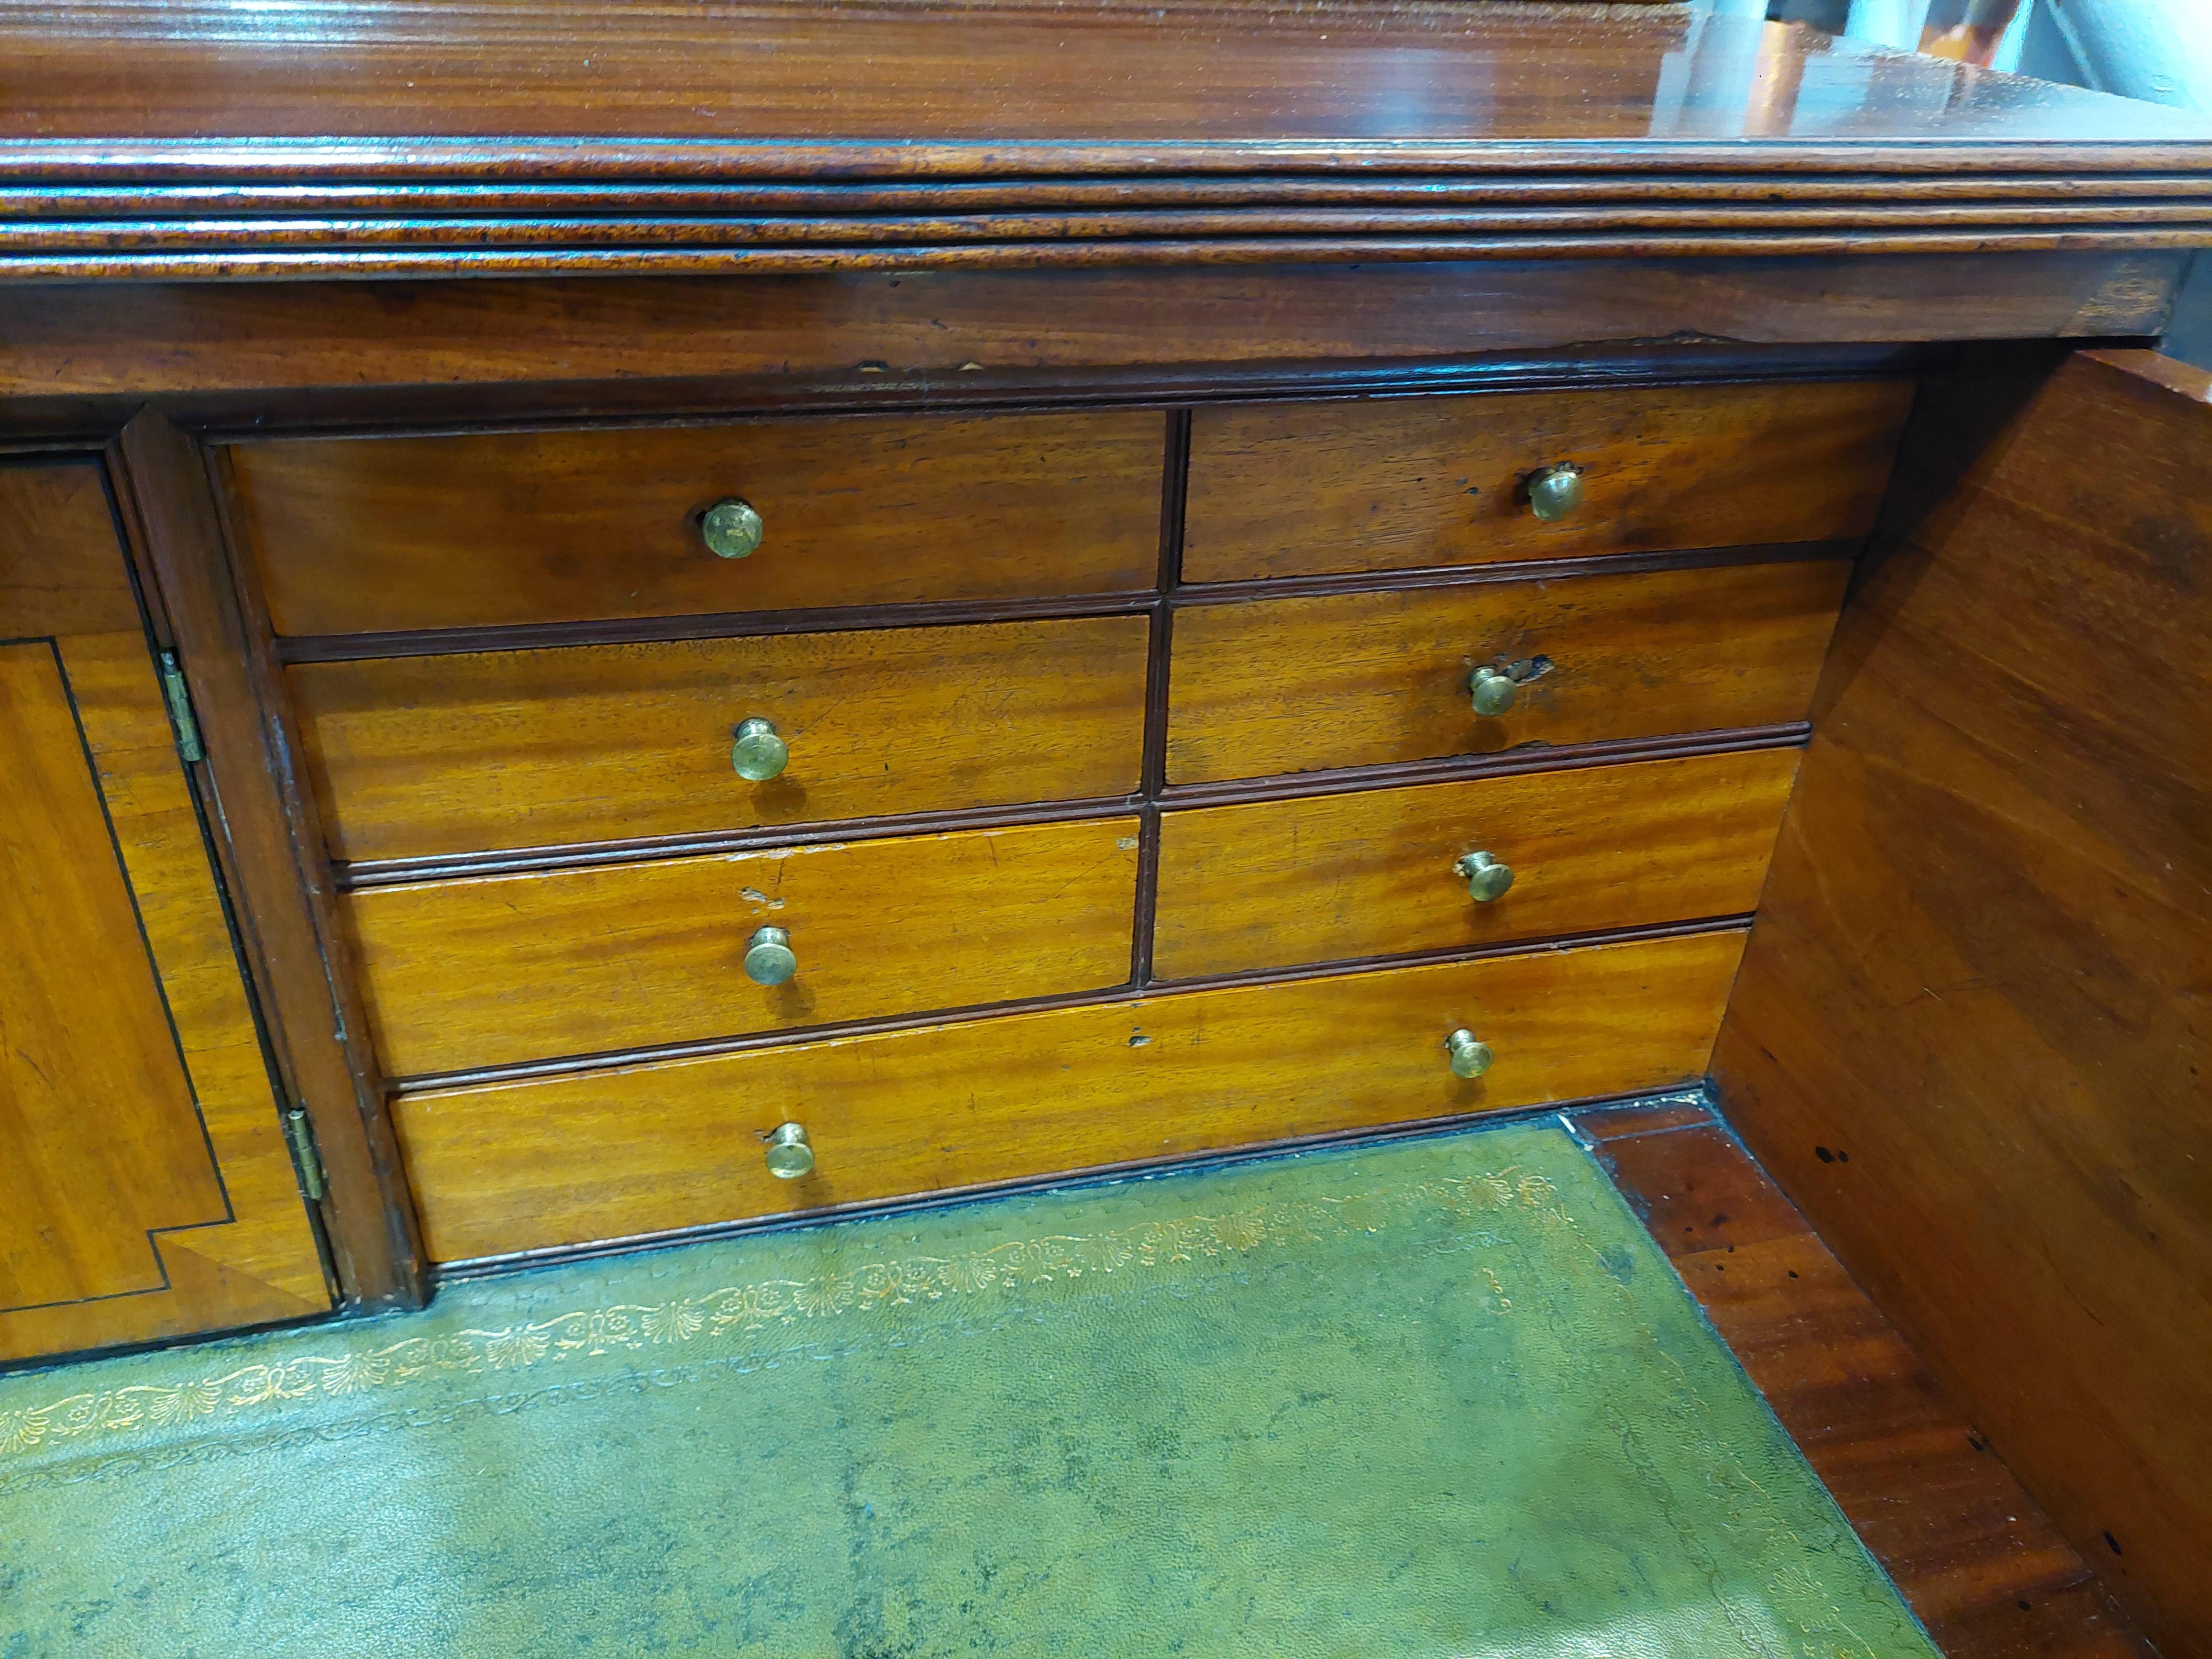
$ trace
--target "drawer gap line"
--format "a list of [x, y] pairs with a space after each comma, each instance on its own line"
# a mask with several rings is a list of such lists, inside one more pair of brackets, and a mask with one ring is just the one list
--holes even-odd
[[1183, 408], [1167, 412], [1157, 598], [1149, 631], [1140, 776], [1142, 797], [1132, 946], [1131, 985], [1142, 988], [1151, 979], [1155, 933], [1161, 834], [1159, 799], [1165, 783], [1171, 663], [1172, 602], [1180, 578], [1190, 453], [1192, 410]]
[[1178, 605], [1231, 605], [1275, 599], [1327, 597], [1349, 593], [1477, 586], [1753, 565], [1854, 560], [1865, 544], [1863, 538], [1790, 543], [1639, 551], [1469, 565], [1421, 566], [1189, 584], [1180, 588], [1175, 599]]
[[582, 870], [672, 859], [775, 849], [798, 845], [855, 842], [921, 835], [1008, 828], [1127, 816], [1141, 808], [1142, 796], [1130, 795], [1020, 804], [996, 808], [956, 809], [860, 819], [816, 820], [738, 832], [644, 838], [364, 861], [334, 866], [336, 884], [341, 892], [427, 882], [550, 871]]
[[1151, 591], [914, 602], [764, 611], [712, 613], [368, 633], [279, 636], [276, 653], [286, 665], [349, 661], [628, 644], [668, 643], [693, 641], [1069, 619], [1145, 613], [1158, 604], [1159, 596]]
[[1555, 746], [1528, 745], [1484, 755], [1455, 757], [1243, 779], [1167, 785], [1160, 803], [1166, 809], [1247, 803], [1301, 797], [1351, 793], [1398, 786], [1582, 769], [1636, 761], [1685, 758], [1725, 753], [1803, 745], [1812, 734], [1810, 723], [1801, 721], [1645, 738], [1621, 739]]

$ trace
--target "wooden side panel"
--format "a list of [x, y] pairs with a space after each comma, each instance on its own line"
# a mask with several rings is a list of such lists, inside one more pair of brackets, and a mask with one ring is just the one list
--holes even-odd
[[[2075, 357], [2032, 394], [1972, 466], [1900, 532], [1848, 611], [1716, 1067], [1731, 1120], [2166, 1652], [2212, 1651], [2212, 381], [2180, 371], [2161, 385], [2135, 353]], [[1974, 427], [1972, 384], [1929, 411], [1929, 449]]]
[[[1163, 822], [1153, 968], [1162, 978], [1185, 977], [1457, 947], [1745, 913], [1754, 908], [1797, 761], [1796, 750], [1771, 750], [1169, 812]], [[1477, 903], [1454, 865], [1478, 848], [1510, 866], [1516, 877], [1504, 896]]]
[[[1182, 575], [1191, 582], [1545, 559], [1602, 554], [1859, 538], [1872, 527], [1911, 390], [1905, 383], [1844, 383], [1601, 390], [1492, 397], [1200, 408], [1194, 416]], [[1581, 467], [1586, 499], [1565, 519], [1546, 522], [1531, 513], [1522, 487], [1532, 471], [1563, 463]]]
[[[712, 831], [1133, 793], [1139, 785], [1148, 622], [1140, 617], [587, 647], [299, 665], [290, 672], [332, 856], [354, 860]], [[729, 756], [733, 728], [755, 715], [772, 720], [791, 748], [786, 771], [763, 784], [738, 778]]]
[[[1806, 562], [1350, 593], [1190, 607], [1175, 615], [1167, 778], [1178, 784], [1491, 753], [1534, 744], [1573, 744], [1793, 721], [1804, 718], [1848, 571], [1841, 561]], [[1476, 665], [1531, 660], [1542, 655], [1553, 665], [1521, 687], [1515, 707], [1492, 719], [1473, 714], [1467, 684]]]
[[[1742, 936], [1723, 933], [1202, 993], [755, 1051], [696, 1061], [401, 1097], [395, 1108], [433, 1255], [447, 1261], [775, 1214], [1305, 1135], [1669, 1085], [1702, 1077]], [[780, 1182], [763, 1169], [762, 1139], [787, 1119], [807, 1126], [820, 1161], [811, 1176]], [[1498, 1057], [1486, 1077], [1462, 1081], [1448, 1070], [1443, 1038], [1462, 1024], [1481, 1031]]]
[[[353, 894], [348, 906], [381, 1062], [396, 1076], [775, 1030], [1116, 987], [1129, 978], [1138, 839], [1136, 820], [1116, 818], [377, 888]], [[741, 966], [749, 936], [762, 925], [785, 929], [800, 966], [791, 981], [770, 988], [750, 981]]]
[[[791, 418], [708, 426], [473, 435], [242, 442], [228, 449], [240, 535], [258, 556], [272, 622], [279, 634], [331, 634], [1148, 589], [1156, 574], [1164, 439], [1158, 412], [1103, 411], [963, 418]], [[732, 495], [750, 502], [765, 522], [762, 545], [743, 560], [714, 557], [696, 528], [702, 510]]]
[[8, 1144], [0, 1189], [0, 1358], [15, 1358], [300, 1316], [328, 1309], [331, 1298], [281, 1127], [276, 1101], [100, 474], [90, 461], [0, 469], [0, 617], [18, 642], [0, 648], [0, 744], [12, 799], [0, 837], [7, 854], [0, 905], [0, 1015], [8, 1053], [0, 1133]]

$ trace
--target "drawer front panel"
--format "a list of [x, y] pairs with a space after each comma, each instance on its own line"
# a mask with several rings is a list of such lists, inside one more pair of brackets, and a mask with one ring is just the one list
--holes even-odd
[[[1176, 614], [1168, 750], [1168, 781], [1178, 784], [1491, 753], [1531, 744], [1568, 744], [1788, 722], [1804, 719], [1850, 567], [1842, 561], [1797, 562], [1537, 581], [1486, 583], [1187, 607]], [[1517, 689], [1513, 706], [1498, 716], [1477, 716], [1469, 703], [1468, 678], [1477, 665], [1532, 661], [1540, 656], [1553, 666]]]
[[[593, 647], [303, 665], [289, 672], [333, 857], [360, 860], [696, 833], [1133, 793], [1139, 787], [1147, 621], [1115, 617]], [[738, 777], [731, 761], [734, 730], [751, 717], [771, 721], [790, 751], [781, 775], [757, 783]]]
[[[283, 635], [318, 635], [1138, 590], [1153, 586], [1158, 556], [1164, 416], [1150, 410], [957, 418], [787, 418], [702, 427], [407, 438], [301, 439], [241, 443], [229, 449], [235, 526], [258, 562], [275, 627]], [[716, 557], [699, 532], [702, 511], [732, 495], [751, 504], [763, 520], [760, 544], [748, 557]]]
[[[1798, 760], [1796, 750], [1771, 750], [1201, 809], [1166, 814], [1162, 826], [1154, 970], [1164, 978], [1188, 977], [1429, 951], [1747, 913], [1755, 907]], [[1478, 902], [1455, 864], [1480, 850], [1513, 872], [1504, 893]]]
[[[1339, 403], [1202, 407], [1194, 414], [1183, 566], [1186, 580], [1207, 581], [1854, 538], [1871, 530], [1911, 393], [1904, 382], [1690, 387]], [[1581, 468], [1582, 502], [1564, 517], [1547, 521], [1531, 511], [1524, 483], [1537, 470], [1565, 463]]]
[[[1138, 821], [1127, 817], [370, 889], [351, 896], [347, 904], [380, 1055], [387, 1074], [404, 1076], [848, 1021], [1121, 986], [1130, 975]], [[772, 988], [753, 982], [743, 966], [749, 939], [763, 926], [784, 930], [799, 963], [793, 978]]]
[[[1297, 1136], [1686, 1084], [1703, 1076], [1744, 936], [1726, 933], [1165, 997], [767, 1049], [687, 1062], [400, 1097], [394, 1111], [432, 1256], [446, 1261], [747, 1218]], [[805, 1126], [818, 1158], [811, 1176], [778, 1182], [763, 1167], [764, 1137], [784, 1121]], [[1485, 1037], [1497, 1057], [1486, 1076], [1462, 1080], [1449, 1071], [1442, 1040], [1462, 1025]]]

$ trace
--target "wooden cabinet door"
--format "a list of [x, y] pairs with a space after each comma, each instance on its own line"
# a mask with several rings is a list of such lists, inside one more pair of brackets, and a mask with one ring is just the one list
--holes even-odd
[[0, 1361], [301, 1317], [332, 1304], [159, 672], [98, 462], [41, 460], [0, 471]]
[[2143, 351], [2077, 354], [2039, 383], [2008, 386], [2027, 355], [1933, 384], [1905, 444], [1910, 477], [1846, 605], [1815, 706], [1814, 726], [1713, 1063], [1728, 1115], [1850, 1267], [1970, 1409], [1974, 1422], [2166, 1652], [2212, 1653], [2212, 376]]

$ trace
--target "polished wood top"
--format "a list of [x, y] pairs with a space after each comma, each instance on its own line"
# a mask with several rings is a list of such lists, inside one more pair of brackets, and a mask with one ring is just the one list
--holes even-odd
[[1327, 4], [1279, 13], [1230, 4], [1108, 5], [1078, 14], [1016, 5], [687, 5], [583, 0], [401, 0], [370, 6], [92, 1], [0, 12], [0, 273], [30, 276], [848, 267], [863, 264], [1173, 263], [1226, 258], [1451, 258], [1620, 252], [1898, 251], [1838, 238], [1941, 233], [1942, 248], [2194, 246], [2212, 237], [2212, 119], [1671, 4]]
[[581, 0], [416, 0], [365, 6], [94, 1], [0, 13], [0, 50], [11, 94], [0, 103], [0, 137], [110, 139], [273, 136], [795, 139], [1044, 143], [1313, 141], [1735, 140], [2068, 143], [2212, 140], [2212, 125], [2176, 111], [1839, 40], [1803, 28], [1690, 13], [1680, 6], [1505, 3], [1305, 6], [1294, 12], [1200, 4], [1068, 10], [1000, 6], [687, 5]]

